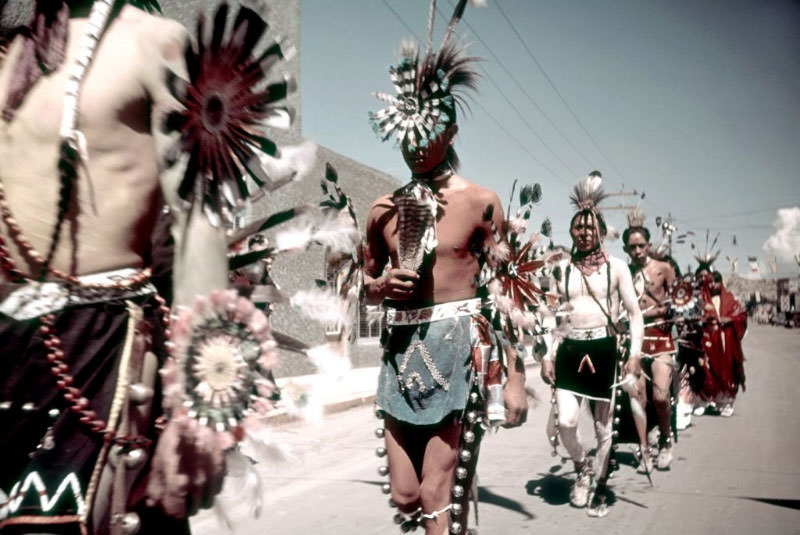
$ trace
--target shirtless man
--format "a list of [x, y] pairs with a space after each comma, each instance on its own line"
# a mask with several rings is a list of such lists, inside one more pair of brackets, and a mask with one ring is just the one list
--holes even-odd
[[675, 279], [675, 271], [669, 263], [650, 257], [650, 234], [640, 218], [633, 223], [622, 234], [625, 252], [630, 256], [634, 284], [645, 324], [644, 339], [642, 346], [643, 353], [650, 362], [650, 373], [652, 381], [652, 398], [658, 419], [659, 437], [659, 451], [656, 461], [656, 467], [660, 470], [668, 470], [672, 461], [671, 399], [670, 395], [675, 363], [676, 348], [672, 334], [672, 325], [666, 317], [669, 311], [668, 294]]
[[[630, 324], [630, 355], [626, 364], [626, 371], [636, 377], [641, 374], [640, 356], [643, 326], [630, 273], [624, 261], [608, 255], [601, 244], [607, 232], [605, 220], [596, 206], [603, 197], [599, 184], [600, 174], [594, 171], [576, 187], [572, 199], [578, 210], [571, 220], [570, 233], [573, 243], [572, 256], [561, 271], [557, 286], [563, 309], [567, 310], [568, 324], [561, 340], [555, 340], [542, 363], [541, 374], [544, 381], [555, 386], [559, 437], [574, 462], [577, 477], [570, 494], [570, 503], [576, 507], [587, 507], [588, 516], [602, 517], [606, 515], [608, 463], [612, 439], [612, 393], [618, 359], [618, 322], [622, 307], [627, 313]], [[596, 460], [592, 468], [578, 439], [577, 427], [582, 399], [588, 399], [593, 415], [597, 444]]]
[[[387, 310], [387, 327], [383, 340], [384, 353], [376, 402], [385, 420], [384, 428], [391, 497], [401, 514], [397, 518], [404, 529], [423, 524], [427, 535], [442, 535], [449, 527], [453, 533], [465, 533], [466, 508], [463, 504], [469, 492], [479, 437], [467, 427], [482, 425], [475, 420], [486, 416], [483, 410], [464, 409], [477, 404], [470, 392], [474, 382], [480, 380], [481, 370], [474, 367], [476, 355], [505, 353], [507, 380], [502, 388], [506, 408], [505, 427], [523, 424], [528, 409], [524, 389], [524, 367], [510, 346], [500, 347], [496, 334], [483, 314], [483, 304], [476, 282], [481, 266], [478, 258], [482, 250], [494, 241], [492, 224], [502, 229], [503, 211], [497, 195], [457, 174], [457, 158], [452, 147], [457, 130], [454, 94], [463, 85], [471, 87], [475, 73], [468, 68], [472, 61], [452, 45], [442, 45], [438, 59], [454, 63], [429, 70], [434, 62], [409, 53], [396, 69], [415, 70], [419, 88], [442, 90], [434, 95], [423, 93], [404, 96], [404, 102], [372, 115], [376, 131], [401, 138], [401, 149], [412, 176], [411, 183], [392, 194], [375, 200], [368, 215], [364, 281], [367, 304], [383, 303]], [[424, 124], [431, 128], [422, 132], [402, 129], [405, 124]], [[475, 456], [467, 448], [459, 452], [459, 442], [472, 445]], [[416, 117], [418, 110], [433, 111], [427, 118]], [[411, 203], [417, 211], [409, 215], [402, 206]], [[409, 121], [394, 121], [398, 114], [407, 114]], [[442, 72], [452, 76], [448, 83], [438, 78]], [[407, 247], [422, 254], [406, 254]], [[414, 231], [426, 230], [413, 238]]]
[[[474, 282], [480, 267], [473, 252], [492, 236], [490, 223], [482, 218], [487, 206], [494, 206], [495, 224], [501, 224], [503, 211], [496, 194], [452, 172], [441, 173], [442, 163], [446, 161], [446, 150], [452, 142], [457, 127], [453, 125], [427, 148], [412, 152], [404, 148], [404, 157], [413, 175], [427, 181], [440, 207], [436, 228], [437, 242], [435, 260], [416, 271], [399, 267], [397, 211], [391, 194], [373, 202], [367, 221], [368, 251], [365, 269], [367, 303], [384, 305], [402, 311], [440, 307], [441, 311], [464, 303], [469, 314], [421, 324], [429, 326], [427, 334], [416, 334], [422, 342], [437, 349], [429, 352], [435, 367], [444, 377], [439, 390], [443, 401], [427, 402], [426, 388], [437, 385], [418, 383], [411, 388], [398, 387], [401, 361], [408, 346], [401, 338], [414, 336], [422, 327], [398, 325], [393, 328], [385, 347], [384, 367], [380, 377], [378, 404], [386, 413], [386, 442], [393, 500], [404, 513], [412, 513], [420, 507], [424, 515], [447, 509], [455, 469], [461, 430], [459, 413], [467, 405], [470, 337], [477, 326], [471, 316], [480, 314], [481, 303]], [[509, 347], [507, 364], [508, 376], [504, 389], [507, 410], [506, 427], [519, 425], [525, 420], [524, 368]], [[436, 516], [426, 523], [426, 534], [442, 534], [448, 525], [445, 517]], [[461, 340], [446, 338], [456, 325]], [[458, 353], [448, 347], [460, 347]], [[402, 385], [409, 384], [404, 376]]]
[[[0, 70], [0, 166], [2, 223], [0, 227], [0, 354], [0, 457], [4, 458], [0, 492], [13, 498], [0, 521], [0, 532], [7, 526], [44, 532], [81, 529], [96, 532], [139, 526], [146, 533], [187, 529], [186, 516], [210, 504], [221, 483], [222, 453], [202, 451], [169, 422], [154, 449], [158, 393], [154, 391], [158, 358], [163, 359], [162, 306], [148, 278], [151, 233], [163, 204], [176, 205], [178, 173], [161, 173], [164, 135], [157, 131], [163, 113], [179, 106], [165, 86], [167, 68], [184, 77], [183, 50], [188, 34], [180, 24], [125, 5], [108, 23], [99, 18], [105, 28], [81, 83], [76, 125], [86, 139], [74, 138], [86, 161], [75, 167], [59, 160], [61, 118], [68, 112], [64, 94], [91, 16], [98, 16], [90, 1], [61, 2], [38, 0], [35, 12], [53, 25], [38, 28], [36, 44], [20, 35], [12, 41]], [[211, 227], [200, 210], [175, 213], [174, 303], [186, 303], [196, 294], [227, 286], [226, 242], [222, 230]], [[142, 490], [149, 469], [152, 503], [145, 507]], [[127, 390], [114, 377], [123, 376], [125, 355], [130, 355]], [[64, 45], [63, 60], [56, 53]], [[114, 464], [131, 470], [113, 470]], [[67, 30], [66, 43], [58, 40]]]

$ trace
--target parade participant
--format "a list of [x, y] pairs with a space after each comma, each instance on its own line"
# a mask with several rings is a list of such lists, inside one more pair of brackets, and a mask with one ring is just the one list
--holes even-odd
[[[626, 366], [626, 371], [636, 378], [641, 374], [640, 356], [643, 326], [641, 313], [637, 303], [630, 272], [624, 261], [608, 255], [602, 244], [608, 228], [597, 204], [604, 198], [600, 172], [594, 171], [575, 186], [571, 200], [578, 210], [570, 222], [570, 233], [573, 243], [571, 258], [557, 280], [557, 288], [569, 323], [563, 327], [563, 339], [556, 338], [542, 363], [541, 376], [546, 383], [554, 385], [557, 411], [558, 438], [568, 451], [574, 463], [577, 476], [570, 493], [570, 503], [576, 507], [588, 507], [587, 512], [590, 516], [603, 517], [606, 513], [608, 462], [612, 439], [612, 416], [611, 405], [618, 362], [618, 335], [622, 334], [618, 323], [622, 306], [627, 313], [630, 327], [630, 353]], [[597, 451], [593, 469], [577, 437], [577, 426], [582, 399], [589, 400], [595, 427]]]
[[[485, 417], [485, 411], [464, 410], [471, 404], [471, 387], [483, 372], [474, 365], [487, 357], [498, 364], [501, 350], [505, 357], [507, 379], [502, 391], [506, 402], [505, 426], [515, 426], [524, 423], [527, 407], [524, 390], [524, 368], [511, 347], [501, 348], [495, 341], [496, 334], [482, 312], [483, 304], [476, 283], [481, 267], [477, 255], [493, 238], [493, 227], [502, 228], [503, 211], [496, 193], [472, 183], [457, 173], [458, 161], [453, 145], [457, 131], [456, 106], [461, 104], [463, 88], [474, 88], [476, 75], [472, 68], [474, 60], [449, 38], [467, 2], [462, 0], [457, 6], [442, 45], [421, 55], [414, 45], [404, 45], [401, 63], [390, 70], [399, 96], [378, 95], [391, 106], [371, 115], [372, 124], [383, 140], [395, 134], [413, 178], [408, 185], [373, 202], [368, 216], [364, 284], [368, 304], [383, 303], [387, 311], [387, 328], [383, 335], [384, 351], [376, 403], [384, 419], [385, 440], [391, 498], [401, 513], [396, 519], [406, 529], [422, 524], [429, 535], [445, 533], [449, 525], [452, 533], [465, 532], [466, 513], [462, 498], [468, 493], [477, 453], [475, 420]], [[471, 449], [458, 451], [462, 442], [469, 443]]]
[[659, 433], [659, 451], [656, 461], [656, 467], [661, 470], [668, 470], [673, 458], [671, 420], [672, 416], [671, 397], [676, 349], [672, 334], [672, 325], [668, 318], [669, 310], [669, 292], [675, 280], [675, 273], [671, 265], [667, 262], [655, 259], [650, 254], [650, 232], [644, 225], [644, 214], [636, 209], [628, 215], [629, 226], [622, 234], [625, 251], [630, 257], [634, 285], [645, 324], [642, 352], [644, 359], [644, 373], [650, 376], [652, 396], [647, 400], [654, 404], [657, 416]]
[[747, 311], [729, 290], [724, 287], [721, 273], [715, 271], [709, 275], [706, 271], [702, 275], [708, 278], [708, 289], [704, 296], [705, 325], [702, 343], [707, 363], [704, 393], [706, 399], [713, 400], [720, 415], [728, 417], [734, 414], [734, 402], [740, 386], [744, 391], [745, 387], [744, 358], [741, 343], [747, 328]]
[[[222, 482], [223, 453], [218, 443], [187, 419], [163, 421], [158, 369], [166, 359], [169, 311], [150, 280], [151, 269], [173, 273], [174, 303], [183, 304], [227, 284], [226, 240], [220, 222], [226, 216], [218, 201], [219, 175], [196, 163], [161, 172], [178, 158], [179, 150], [167, 156], [168, 142], [189, 146], [196, 138], [174, 114], [191, 117], [178, 76], [195, 79], [198, 65], [188, 65], [189, 34], [179, 23], [149, 14], [123, 2], [37, 0], [30, 26], [17, 31], [0, 68], [0, 215], [0, 354], [0, 452], [4, 466], [0, 480], [0, 532], [95, 533], [188, 532], [187, 516], [211, 504]], [[172, 210], [172, 264], [166, 268], [150, 237], [164, 203]], [[263, 21], [251, 11], [242, 10], [237, 24], [247, 26], [247, 43], [256, 44]], [[205, 152], [216, 161], [228, 147], [220, 143], [219, 152]], [[250, 51], [243, 46], [236, 58], [243, 63]], [[263, 79], [254, 71], [249, 72], [254, 83]], [[264, 99], [252, 99], [264, 113]], [[218, 127], [214, 115], [205, 127]]]

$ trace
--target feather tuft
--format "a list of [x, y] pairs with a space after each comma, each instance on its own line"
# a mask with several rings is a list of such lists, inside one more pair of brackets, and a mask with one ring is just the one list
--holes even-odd
[[578, 182], [574, 187], [569, 199], [575, 207], [580, 211], [588, 210], [593, 211], [599, 210], [599, 205], [607, 196], [602, 187], [602, 174], [595, 170]]
[[627, 213], [628, 228], [643, 228], [645, 223], [646, 217], [645, 213], [639, 208], [636, 208]]
[[316, 366], [320, 373], [338, 377], [342, 376], [352, 368], [352, 365], [349, 358], [340, 351], [335, 344], [326, 344], [328, 343], [310, 348], [306, 353], [312, 363]]
[[310, 318], [325, 324], [336, 324], [349, 325], [351, 322], [349, 315], [346, 314], [346, 302], [337, 295], [329, 290], [318, 288], [307, 290], [303, 290], [296, 293], [290, 300], [291, 306]]

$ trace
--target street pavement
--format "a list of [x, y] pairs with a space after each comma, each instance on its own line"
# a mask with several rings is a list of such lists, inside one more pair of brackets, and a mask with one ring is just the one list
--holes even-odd
[[[614, 498], [607, 517], [597, 520], [570, 506], [568, 496], [573, 475], [571, 461], [552, 455], [544, 432], [549, 410], [549, 388], [538, 378], [538, 366], [528, 366], [527, 383], [532, 394], [527, 424], [515, 429], [501, 429], [484, 437], [478, 469], [479, 486], [478, 531], [481, 535], [552, 534], [704, 534], [745, 535], [800, 534], [800, 457], [797, 452], [800, 435], [800, 331], [753, 324], [744, 340], [748, 391], [739, 395], [733, 417], [696, 416], [691, 427], [680, 433], [671, 470], [653, 473], [653, 487], [635, 469], [629, 445], [620, 445], [620, 469], [610, 483]], [[376, 375], [373, 370], [356, 370], [347, 378], [333, 382], [342, 388], [329, 388], [322, 405], [327, 413], [312, 422], [276, 417], [270, 428], [272, 439], [287, 447], [290, 461], [262, 461], [256, 466], [263, 486], [261, 515], [256, 519], [251, 515], [252, 489], [243, 478], [228, 478], [220, 499], [232, 520], [236, 534], [304, 535], [308, 534], [357, 535], [399, 533], [381, 486], [387, 480], [376, 471], [382, 462], [373, 452], [382, 443], [373, 432], [379, 422], [374, 416], [369, 392], [374, 392]], [[195, 535], [225, 534], [213, 511], [203, 511], [191, 521]], [[594, 438], [588, 410], [580, 423], [583, 443], [590, 449]], [[303, 379], [307, 382], [327, 380], [319, 377]], [[475, 517], [470, 513], [470, 527], [475, 527]]]

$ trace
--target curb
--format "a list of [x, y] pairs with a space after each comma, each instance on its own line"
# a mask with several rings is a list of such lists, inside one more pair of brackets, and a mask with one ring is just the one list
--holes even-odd
[[[317, 374], [280, 378], [276, 382], [282, 390], [293, 385], [308, 389], [317, 383], [325, 381], [340, 382], [344, 388], [336, 392], [340, 395], [322, 401], [322, 415], [334, 414], [373, 403], [376, 399], [377, 379], [379, 367], [352, 368], [347, 374], [337, 377], [327, 377], [323, 374]], [[275, 408], [265, 416], [265, 420], [268, 424], [279, 425], [302, 422], [304, 418], [301, 414], [290, 412], [284, 408]], [[526, 369], [540, 365], [533, 357], [528, 356], [524, 360], [524, 365]]]

